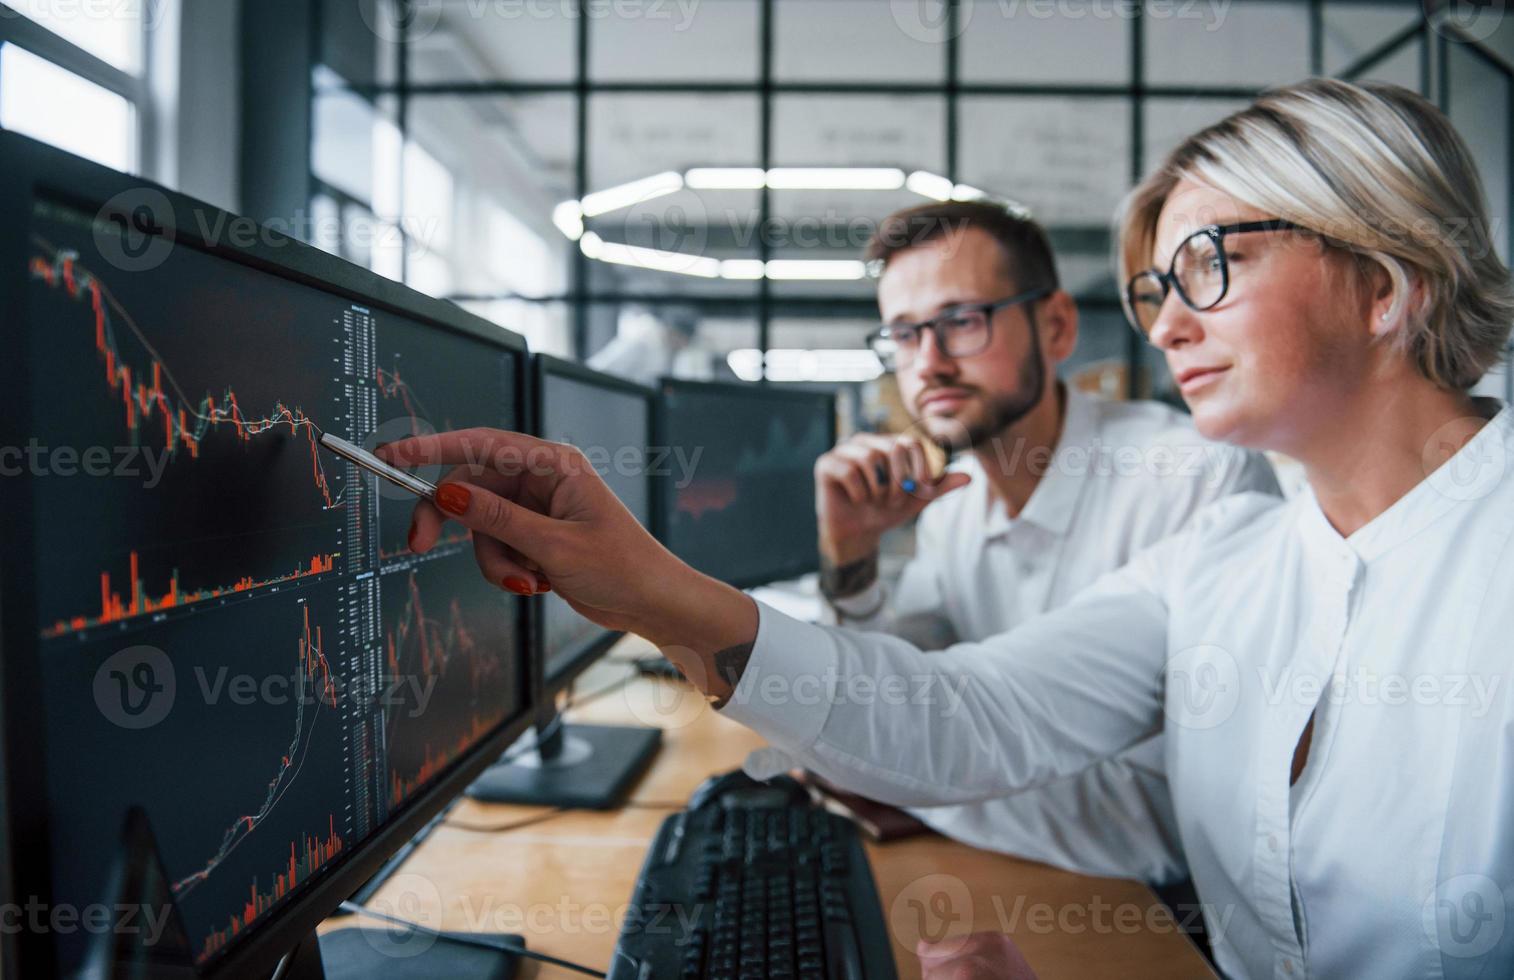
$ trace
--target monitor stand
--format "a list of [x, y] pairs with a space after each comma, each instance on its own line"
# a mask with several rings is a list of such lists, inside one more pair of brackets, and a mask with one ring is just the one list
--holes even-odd
[[539, 805], [602, 810], [617, 807], [648, 766], [660, 743], [663, 731], [658, 728], [556, 723], [557, 714], [538, 718], [535, 729], [526, 738], [536, 737], [535, 749], [516, 746], [509, 751], [515, 755], [485, 771], [466, 792], [472, 798], [482, 802]]
[[[440, 976], [460, 980], [514, 980], [520, 957], [508, 952], [448, 940], [442, 936], [396, 929], [353, 927], [330, 931], [318, 937], [313, 932], [293, 950], [281, 980], [431, 980]], [[521, 936], [484, 934], [476, 938], [525, 945]]]

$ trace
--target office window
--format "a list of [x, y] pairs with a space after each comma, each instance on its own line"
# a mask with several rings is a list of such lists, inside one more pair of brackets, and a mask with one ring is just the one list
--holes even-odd
[[[1133, 5], [1092, 0], [1018, 4], [933, 0], [728, 0], [688, 5], [483, 4], [433, 0], [403, 47], [361, 30], [330, 55], [354, 66], [349, 77], [380, 79], [349, 112], [352, 150], [318, 146], [312, 156], [316, 189], [332, 194], [345, 216], [380, 208], [361, 249], [362, 260], [439, 288], [444, 280], [434, 256], [409, 269], [416, 247], [372, 180], [376, 171], [392, 184], [402, 170], [436, 174], [423, 188], [405, 189], [405, 226], [416, 213], [453, 215], [441, 249], [452, 295], [525, 325], [548, 319], [560, 333], [532, 326], [579, 356], [594, 353], [639, 319], [621, 311], [690, 309], [719, 336], [735, 321], [752, 335], [728, 352], [748, 369], [763, 370], [762, 345], [790, 352], [861, 343], [855, 324], [873, 317], [875, 283], [856, 274], [861, 251], [880, 217], [954, 184], [1020, 202], [1049, 228], [1064, 284], [1084, 305], [1086, 355], [1094, 369], [1122, 351], [1135, 381], [1164, 388], [1162, 360], [1139, 355], [1119, 318], [1110, 254], [1111, 217], [1128, 188], [1187, 134], [1247, 104], [1251, 93], [1307, 77], [1316, 49], [1328, 74], [1375, 58], [1363, 78], [1390, 80], [1418, 90], [1437, 79], [1424, 71], [1421, 5], [1329, 0], [1318, 6], [1287, 0], [1234, 4], [1145, 3], [1140, 9], [1142, 76], [1137, 80]], [[1508, 140], [1499, 81], [1456, 63], [1446, 98], [1459, 127], [1486, 157]], [[765, 168], [889, 168], [935, 176], [904, 186], [762, 187]], [[550, 317], [527, 312], [521, 297], [574, 297]], [[1514, 36], [1514, 18], [1505, 18], [1479, 46], [1498, 53]], [[317, 106], [317, 143], [339, 129], [338, 110]], [[606, 191], [632, 195], [586, 216], [572, 211], [579, 198], [604, 206]], [[349, 0], [322, 0], [328, 34], [345, 14]], [[947, 65], [955, 54], [961, 91], [946, 92]], [[418, 145], [437, 166], [400, 164]], [[760, 84], [765, 58], [771, 58], [774, 88]], [[376, 132], [389, 162], [371, 160]], [[382, 244], [387, 229], [399, 235], [399, 247]], [[774, 266], [761, 265], [763, 234]], [[410, 88], [398, 82], [401, 50]]]
[[[946, 170], [945, 147], [946, 102], [940, 97], [921, 96], [841, 95], [827, 96], [783, 95], [774, 100], [773, 163], [780, 168], [852, 168], [879, 172], [876, 178], [861, 173], [828, 189], [772, 189], [773, 260], [789, 264], [774, 272], [773, 295], [820, 295], [869, 298], [874, 284], [859, 275], [863, 250], [881, 220], [894, 211], [929, 200], [905, 187], [909, 175], [918, 171], [941, 175]], [[834, 263], [828, 267], [805, 263]]]
[[972, 83], [1006, 83], [1123, 84], [1129, 80], [1131, 69], [1131, 20], [1124, 5], [1096, 0], [1064, 0], [1049, 14], [1044, 4], [971, 3], [959, 6], [963, 21], [960, 39], [962, 80]]
[[7, 6], [34, 21], [64, 40], [125, 73], [136, 75], [142, 72], [144, 23], [144, 3], [151, 14], [161, 14], [162, 0], [113, 0], [109, 3], [60, 3], [55, 0], [6, 0]]
[[626, 5], [619, 14], [599, 17], [592, 23], [589, 74], [595, 81], [673, 80], [682, 81], [755, 80], [759, 70], [759, 50], [752, 40], [758, 36], [760, 11], [758, 0], [720, 0], [714, 3]]
[[940, 0], [880, 3], [875, 0], [777, 0], [774, 4], [775, 32], [775, 78], [786, 81], [838, 81], [941, 82], [945, 73], [945, 4]]
[[992, 194], [1018, 201], [1046, 225], [1107, 226], [1130, 180], [1130, 102], [1120, 98], [1064, 97], [1007, 98], [999, 97], [970, 97], [961, 100], [959, 139], [960, 181]]
[[1145, 15], [1145, 56], [1147, 79], [1151, 84], [1179, 84], [1199, 86], [1262, 86], [1288, 83], [1309, 75], [1309, 44], [1308, 5], [1290, 2], [1212, 4], [1148, 4]]
[[517, 299], [472, 300], [459, 300], [459, 305], [477, 315], [525, 337], [531, 351], [571, 359], [573, 353], [570, 309], [566, 303], [558, 302], [543, 303]]
[[1143, 132], [1144, 138], [1141, 170], [1143, 176], [1156, 168], [1171, 150], [1191, 134], [1247, 106], [1249, 102], [1245, 100], [1182, 98], [1147, 98], [1143, 108]]
[[749, 95], [648, 95], [609, 93], [592, 96], [589, 107], [588, 186], [585, 208], [603, 213], [585, 215], [585, 241], [579, 244], [590, 257], [588, 283], [593, 293], [666, 293], [748, 297], [756, 290], [754, 280], [737, 275], [726, 262], [753, 262], [758, 255], [759, 215], [757, 190], [747, 187], [687, 186], [685, 176], [692, 169], [750, 168], [758, 158], [758, 99]]
[[[417, 6], [431, 8], [425, 32], [410, 44], [410, 76], [415, 83], [484, 80], [514, 80], [534, 82], [569, 82], [577, 76], [577, 4], [550, 2], [516, 3], [468, 2], [433, 2]], [[591, 16], [594, 27], [606, 22], [604, 18]], [[705, 4], [694, 5], [702, 11]]]
[[[1422, 11], [1417, 5], [1406, 4], [1354, 3], [1336, 2], [1324, 3], [1322, 47], [1324, 69], [1329, 74], [1339, 73], [1375, 50], [1405, 29], [1417, 23]], [[1409, 44], [1417, 48], [1418, 41]]]
[[1424, 94], [1423, 75], [1424, 44], [1421, 40], [1415, 39], [1406, 44], [1391, 55], [1365, 72], [1354, 77], [1352, 81], [1380, 81], [1392, 83]]
[[1449, 114], [1453, 123], [1468, 144], [1481, 176], [1493, 229], [1494, 247], [1506, 263], [1510, 261], [1512, 236], [1510, 188], [1511, 114], [1514, 110], [1514, 81], [1486, 58], [1459, 45], [1448, 46], [1450, 94]]
[[138, 143], [135, 105], [130, 100], [11, 43], [0, 46], [0, 127], [19, 132], [121, 171], [134, 171], [138, 165]]

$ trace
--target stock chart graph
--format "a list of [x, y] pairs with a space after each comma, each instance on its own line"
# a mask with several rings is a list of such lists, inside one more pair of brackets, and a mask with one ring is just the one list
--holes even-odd
[[[180, 243], [147, 271], [115, 268], [102, 244], [114, 232], [90, 215], [43, 200], [32, 213], [24, 271], [31, 393], [27, 405], [32, 524], [36, 529], [36, 637], [43, 655], [47, 762], [49, 813], [55, 815], [51, 861], [56, 893], [80, 904], [104, 901], [127, 808], [144, 808], [198, 963], [210, 963], [365, 840], [482, 738], [522, 710], [524, 683], [518, 633], [519, 603], [480, 579], [466, 535], [456, 533], [425, 557], [409, 554], [405, 539], [414, 498], [391, 496], [316, 444], [321, 430], [361, 443], [459, 426], [515, 427], [518, 354]], [[58, 937], [64, 964], [82, 961], [83, 937]]]
[[751, 584], [772, 577], [769, 572], [815, 549], [817, 529], [814, 508], [813, 473], [814, 460], [832, 446], [833, 407], [828, 396], [790, 393], [778, 396], [720, 386], [688, 386], [665, 390], [668, 443], [686, 453], [689, 464], [683, 471], [664, 476], [662, 504], [669, 548], [696, 568], [726, 580]]

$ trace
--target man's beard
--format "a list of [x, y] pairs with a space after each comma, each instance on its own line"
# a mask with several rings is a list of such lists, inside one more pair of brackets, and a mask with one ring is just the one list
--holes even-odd
[[1030, 356], [1022, 363], [1017, 384], [1012, 391], [997, 395], [986, 403], [983, 417], [974, 424], [967, 425], [952, 417], [936, 417], [950, 424], [947, 432], [931, 433], [932, 439], [943, 449], [951, 454], [982, 447], [1009, 427], [1029, 414], [1040, 402], [1045, 384], [1045, 369], [1038, 349], [1033, 349]]

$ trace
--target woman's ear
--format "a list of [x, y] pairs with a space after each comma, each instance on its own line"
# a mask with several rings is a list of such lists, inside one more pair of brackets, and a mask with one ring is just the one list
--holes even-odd
[[1423, 286], [1418, 276], [1406, 270], [1400, 265], [1379, 259], [1363, 270], [1365, 294], [1369, 301], [1369, 316], [1368, 329], [1374, 338], [1382, 337], [1402, 328], [1409, 311], [1417, 308], [1423, 297]]

